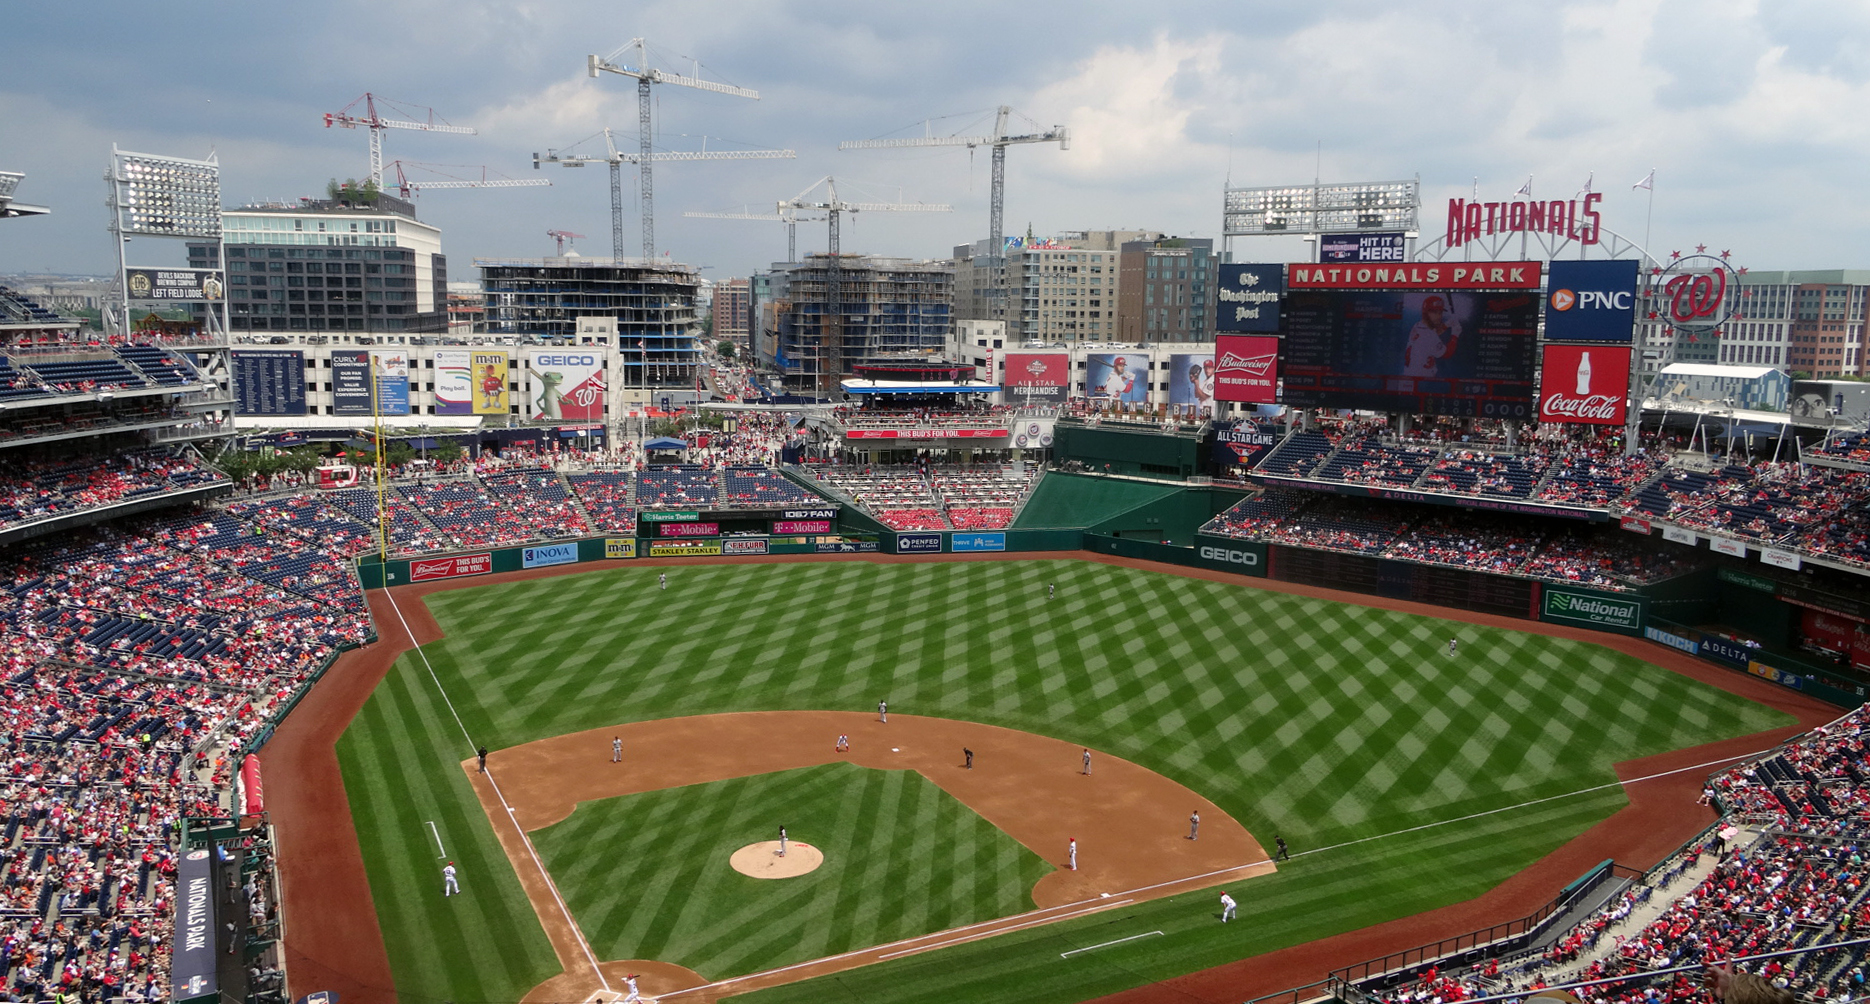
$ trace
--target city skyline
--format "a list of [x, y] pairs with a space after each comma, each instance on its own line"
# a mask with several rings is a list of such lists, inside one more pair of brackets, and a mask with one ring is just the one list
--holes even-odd
[[[188, 157], [219, 156], [226, 205], [322, 196], [327, 181], [367, 175], [366, 135], [322, 122], [368, 89], [479, 130], [475, 137], [388, 132], [384, 159], [487, 167], [511, 177], [551, 179], [553, 188], [426, 192], [415, 201], [464, 277], [473, 257], [543, 257], [555, 251], [548, 229], [577, 231], [580, 254], [610, 254], [605, 168], [532, 170], [531, 154], [569, 147], [611, 126], [626, 150], [636, 146], [636, 96], [628, 78], [586, 76], [584, 62], [643, 35], [665, 59], [656, 66], [700, 75], [762, 92], [758, 103], [672, 86], [656, 87], [656, 149], [790, 147], [798, 159], [661, 165], [655, 174], [657, 247], [718, 281], [785, 259], [785, 229], [777, 224], [683, 218], [684, 211], [764, 211], [830, 173], [845, 198], [952, 203], [953, 214], [858, 214], [845, 220], [843, 250], [931, 259], [987, 234], [989, 150], [838, 151], [839, 141], [920, 133], [929, 116], [935, 135], [987, 133], [1000, 103], [1044, 127], [1067, 125], [1072, 145], [1016, 147], [1007, 156], [1006, 233], [1141, 228], [1220, 240], [1221, 187], [1421, 178], [1423, 242], [1441, 234], [1449, 197], [1507, 200], [1530, 179], [1535, 199], [1569, 199], [1591, 179], [1608, 227], [1662, 257], [1704, 243], [1755, 269], [1870, 266], [1870, 210], [1855, 190], [1870, 144], [1860, 109], [1870, 95], [1870, 12], [1844, 3], [1694, 4], [1658, 0], [1499, 9], [1470, 5], [1201, 6], [1140, 13], [1129, 8], [950, 6], [938, 18], [921, 9], [813, 4], [560, 5], [547, 9], [431, 3], [274, 8], [97, 4], [19, 9], [0, 50], [10, 68], [0, 90], [0, 169], [27, 172], [19, 199], [53, 207], [51, 216], [6, 225], [0, 272], [106, 273], [115, 267], [102, 204], [109, 147]], [[1235, 240], [1235, 260], [1302, 260], [1307, 248], [1294, 238]], [[626, 253], [638, 254], [634, 170], [626, 166]], [[825, 248], [823, 223], [800, 224], [800, 254]], [[144, 264], [180, 264], [157, 241]], [[1654, 205], [1631, 185], [1655, 170]]]

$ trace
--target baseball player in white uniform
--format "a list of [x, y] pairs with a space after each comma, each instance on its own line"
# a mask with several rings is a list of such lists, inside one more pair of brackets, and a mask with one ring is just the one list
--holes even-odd
[[638, 975], [633, 973], [625, 976], [624, 981], [629, 991], [624, 999], [625, 1004], [642, 999], [637, 984]]
[[457, 878], [457, 870], [454, 862], [450, 861], [443, 868], [444, 886], [444, 897], [460, 894]]
[[622, 758], [622, 745], [620, 735], [614, 738], [611, 745], [612, 751], [611, 763], [620, 763]]
[[880, 700], [878, 706], [879, 722], [887, 723], [887, 700]]
[[1129, 393], [1135, 385], [1136, 375], [1128, 370], [1128, 358], [1123, 355], [1118, 355], [1113, 358], [1106, 377], [1100, 386], [1100, 391], [1103, 396], [1113, 400], [1121, 400], [1125, 394]]
[[1077, 870], [1077, 845], [1075, 837], [1069, 838], [1068, 849], [1068, 866], [1070, 870]]
[[1187, 839], [1192, 840], [1198, 839], [1198, 830], [1200, 819], [1198, 810], [1191, 812], [1190, 820], [1190, 830]]
[[783, 825], [779, 827], [779, 847], [777, 853], [778, 856], [786, 856], [787, 852], [788, 838], [786, 827]]
[[659, 573], [659, 588], [666, 591], [667, 578], [666, 573]]
[[1082, 752], [1082, 773], [1087, 776], [1092, 773], [1091, 760], [1092, 760], [1091, 753], [1088, 748], [1084, 748]]
[[1226, 891], [1222, 891], [1219, 896], [1222, 909], [1221, 921], [1225, 923], [1236, 916], [1236, 902]]
[[1445, 301], [1439, 296], [1428, 296], [1422, 302], [1420, 319], [1410, 330], [1405, 348], [1403, 374], [1407, 376], [1433, 377], [1437, 375], [1440, 362], [1452, 355], [1461, 332], [1458, 321], [1446, 317]]

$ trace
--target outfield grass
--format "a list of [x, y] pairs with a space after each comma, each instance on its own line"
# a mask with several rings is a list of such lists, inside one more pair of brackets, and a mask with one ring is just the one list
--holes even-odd
[[[650, 958], [684, 965], [719, 976], [741, 975], [1031, 910], [1031, 887], [1054, 868], [920, 774], [838, 764], [668, 789], [581, 804], [568, 819], [534, 833], [535, 844], [599, 959]], [[727, 860], [734, 850], [753, 842], [774, 839], [776, 821], [785, 821], [791, 837], [824, 851], [826, 863], [808, 875], [781, 881], [758, 880], [733, 871]]]
[[[656, 568], [632, 568], [454, 591], [429, 598], [446, 637], [426, 650], [473, 741], [497, 748], [620, 722], [737, 710], [867, 709], [886, 696], [893, 710], [979, 721], [1083, 743], [1134, 760], [1201, 792], [1264, 839], [1280, 832], [1300, 851], [1614, 782], [1613, 762], [1788, 724], [1790, 717], [1598, 646], [1071, 560], [973, 563], [701, 565], [670, 569], [669, 591], [655, 589]], [[340, 758], [399, 991], [447, 1000], [511, 1001], [559, 969], [457, 763], [472, 749], [414, 654], [402, 658], [340, 743]], [[1071, 970], [1040, 966], [1004, 988], [1030, 1000], [1079, 1000], [1082, 973], [1099, 970], [1098, 993], [1465, 899], [1505, 878], [1623, 804], [1614, 790], [1313, 855], [1277, 878], [1247, 884], [1243, 907], [1276, 900], [1278, 918], [1227, 926], [1227, 935], [1171, 932], [1187, 899], [1126, 910], [1168, 933], [1113, 958], [1148, 959], [1129, 969], [1095, 959]], [[973, 980], [1040, 941], [1116, 921], [1096, 918], [880, 971], [980, 960], [955, 979]], [[846, 915], [819, 905], [791, 919], [840, 943], [862, 943]], [[463, 871], [464, 898], [442, 901], [430, 819]], [[864, 1000], [916, 1000], [922, 981], [872, 985]], [[764, 916], [740, 924], [741, 937], [758, 938], [774, 921]], [[692, 966], [713, 977], [733, 961], [697, 956]]]

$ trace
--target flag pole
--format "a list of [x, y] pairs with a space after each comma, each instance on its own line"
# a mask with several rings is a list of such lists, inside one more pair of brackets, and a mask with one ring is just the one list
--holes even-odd
[[1648, 194], [1646, 216], [1644, 250], [1647, 254], [1649, 250], [1651, 223], [1653, 219], [1654, 176], [1655, 170], [1653, 167], [1649, 177], [1649, 183], [1647, 187]]

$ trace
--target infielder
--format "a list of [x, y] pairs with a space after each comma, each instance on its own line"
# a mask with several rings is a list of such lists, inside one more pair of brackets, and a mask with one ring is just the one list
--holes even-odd
[[456, 876], [458, 870], [453, 862], [449, 861], [443, 869], [444, 885], [444, 897], [460, 893]]
[[1077, 870], [1077, 845], [1075, 837], [1069, 838], [1068, 849], [1068, 866], [1070, 870]]
[[611, 763], [620, 763], [622, 758], [622, 744], [620, 736], [613, 737], [611, 748], [612, 756]]
[[1091, 753], [1088, 748], [1084, 748], [1082, 752], [1082, 774], [1089, 776], [1092, 772], [1091, 761], [1092, 760]]
[[1219, 896], [1222, 909], [1221, 921], [1225, 923], [1236, 916], [1236, 902], [1226, 891], [1222, 891]]
[[779, 828], [779, 848], [777, 852], [777, 856], [786, 856], [787, 851], [788, 837], [786, 827], [782, 824]]
[[1198, 839], [1198, 830], [1200, 819], [1198, 810], [1192, 812], [1189, 818], [1190, 824], [1190, 830], [1187, 839], [1192, 840]]
[[836, 752], [849, 752], [850, 748], [848, 737], [846, 734], [840, 734], [837, 739], [835, 749]]
[[887, 700], [880, 700], [878, 706], [879, 720], [883, 723], [887, 723]]

